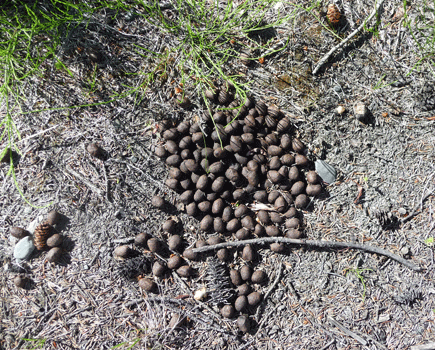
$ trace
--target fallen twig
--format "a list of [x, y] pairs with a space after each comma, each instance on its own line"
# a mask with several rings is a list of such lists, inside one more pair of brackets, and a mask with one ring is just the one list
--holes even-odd
[[333, 325], [338, 328], [347, 335], [351, 337], [357, 341], [364, 346], [368, 345], [367, 344], [367, 341], [355, 333], [348, 329], [338, 322], [331, 318], [329, 318], [329, 322]]
[[106, 167], [104, 163], [102, 163], [102, 168], [105, 180], [106, 190], [106, 197], [107, 201], [111, 202], [110, 193], [110, 184], [108, 180], [107, 174]]
[[364, 27], [378, 12], [384, 1], [385, 0], [380, 0], [378, 4], [377, 4], [372, 12], [362, 24], [350, 34], [347, 38], [342, 41], [337, 45], [330, 50], [318, 63], [312, 72], [313, 75], [316, 75], [320, 69], [329, 59], [335, 52], [341, 48], [355, 36], [361, 31], [362, 31]]
[[134, 242], [135, 241], [135, 237], [126, 237], [128, 238], [115, 239], [111, 241], [111, 243], [116, 244], [129, 244]]
[[[28, 136], [16, 142], [17, 146], [18, 145], [26, 141], [27, 141], [32, 138], [38, 137], [44, 133], [46, 133], [60, 126], [62, 124], [58, 124], [54, 126], [36, 133]], [[24, 151], [23, 153], [25, 153]]]
[[362, 250], [367, 252], [385, 256], [390, 258], [415, 271], [421, 271], [422, 269], [418, 266], [407, 260], [395, 254], [381, 248], [363, 244], [348, 242], [327, 241], [313, 240], [294, 239], [282, 237], [263, 237], [265, 238], [260, 238], [238, 241], [227, 242], [193, 249], [193, 253], [199, 253], [230, 247], [237, 247], [252, 244], [263, 244], [276, 242], [295, 245], [300, 245], [319, 248], [331, 248], [336, 249], [341, 248], [345, 248]]

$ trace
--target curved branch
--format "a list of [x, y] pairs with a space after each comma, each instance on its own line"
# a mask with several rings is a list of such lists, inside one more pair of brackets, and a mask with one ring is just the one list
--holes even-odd
[[274, 242], [296, 245], [306, 246], [325, 249], [330, 248], [334, 249], [345, 248], [355, 249], [365, 251], [371, 253], [385, 256], [396, 261], [414, 271], [422, 271], [422, 268], [403, 258], [382, 248], [372, 246], [363, 244], [348, 242], [327, 241], [313, 240], [294, 239], [282, 237], [263, 237], [265, 238], [247, 239], [249, 240], [227, 242], [193, 249], [194, 253], [206, 252], [223, 248], [244, 246], [250, 244], [257, 244], [276, 243]]

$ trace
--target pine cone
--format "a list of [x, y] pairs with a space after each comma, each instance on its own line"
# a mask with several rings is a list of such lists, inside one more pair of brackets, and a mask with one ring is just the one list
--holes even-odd
[[216, 258], [210, 258], [206, 260], [208, 264], [207, 269], [207, 273], [205, 279], [207, 283], [207, 290], [210, 291], [210, 302], [215, 305], [221, 307], [234, 297], [234, 290], [230, 284], [230, 278], [228, 270], [225, 264], [220, 263]]
[[34, 234], [34, 243], [37, 250], [44, 250], [47, 246], [46, 242], [52, 231], [52, 226], [47, 222], [45, 222], [36, 227]]
[[326, 15], [329, 22], [332, 26], [337, 26], [339, 23], [341, 18], [341, 14], [339, 9], [338, 8], [335, 4], [329, 4], [327, 10], [327, 15]]

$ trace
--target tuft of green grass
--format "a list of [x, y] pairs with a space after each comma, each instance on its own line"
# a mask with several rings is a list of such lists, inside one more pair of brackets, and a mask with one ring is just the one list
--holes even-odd
[[127, 350], [133, 349], [135, 346], [140, 340], [140, 338], [136, 338], [135, 340], [123, 342], [112, 347], [110, 348], [113, 349], [117, 349], [121, 348]]
[[[4, 144], [4, 148], [0, 152], [2, 157], [10, 150], [21, 154], [17, 142], [20, 138], [20, 133], [14, 121], [16, 115], [22, 113], [20, 103], [25, 100], [25, 94], [22, 90], [22, 85], [26, 79], [35, 74], [41, 74], [41, 66], [44, 61], [55, 56], [56, 50], [61, 41], [65, 31], [67, 32], [72, 25], [85, 20], [85, 15], [88, 15], [101, 8], [113, 8], [120, 9], [126, 7], [121, 1], [95, 1], [91, 7], [85, 3], [62, 0], [56, 1], [36, 1], [32, 3], [21, 1], [9, 1], [0, 8], [0, 105], [4, 106], [4, 116], [0, 123], [0, 143]], [[15, 174], [12, 152], [10, 152], [9, 170], [7, 175], [11, 176], [20, 194], [27, 204], [34, 206], [26, 199], [19, 186]], [[59, 59], [56, 64], [72, 74]]]
[[434, 237], [430, 237], [428, 238], [424, 241], [425, 243], [428, 247], [432, 247], [434, 244]]
[[[14, 121], [17, 115], [23, 114], [19, 106], [26, 99], [22, 84], [31, 76], [43, 74], [41, 66], [46, 60], [51, 59], [56, 69], [63, 70], [72, 77], [75, 76], [56, 55], [57, 49], [70, 30], [81, 23], [87, 23], [98, 10], [113, 10], [115, 18], [122, 11], [133, 11], [136, 16], [141, 16], [154, 26], [169, 35], [177, 44], [167, 48], [161, 53], [152, 52], [143, 45], [136, 44], [137, 52], [161, 62], [154, 67], [138, 72], [125, 74], [134, 74], [143, 76], [141, 83], [126, 87], [125, 91], [113, 95], [107, 100], [83, 105], [58, 108], [54, 107], [49, 110], [93, 106], [104, 104], [133, 95], [137, 104], [142, 102], [149, 85], [159, 80], [163, 85], [167, 78], [168, 65], [175, 65], [180, 75], [179, 85], [196, 91], [205, 103], [207, 110], [212, 111], [204, 92], [208, 89], [215, 88], [216, 83], [231, 85], [241, 105], [232, 108], [240, 108], [247, 98], [246, 91], [247, 84], [242, 82], [243, 76], [235, 70], [235, 64], [242, 51], [248, 51], [252, 61], [259, 60], [270, 47], [274, 28], [296, 17], [301, 6], [286, 3], [284, 14], [279, 0], [248, 0], [237, 5], [231, 1], [224, 3], [218, 0], [175, 0], [166, 5], [161, 5], [159, 1], [134, 0], [127, 3], [120, 0], [97, 0], [91, 3], [68, 0], [42, 0], [36, 2], [14, 1], [0, 9], [0, 76], [4, 78], [0, 82], [0, 104], [5, 105], [5, 114], [0, 123], [1, 132], [0, 141], [4, 146], [3, 153], [9, 148], [20, 154], [17, 142], [20, 138], [20, 133]], [[92, 94], [97, 87], [97, 66], [87, 80], [87, 93]], [[22, 197], [28, 204], [32, 205], [24, 196], [18, 185], [11, 156], [9, 173]], [[267, 51], [268, 56], [286, 48], [286, 43], [275, 50]], [[312, 8], [319, 6], [319, 1], [313, 1]], [[187, 91], [183, 87], [182, 98]]]
[[422, 0], [421, 6], [419, 3], [419, 14], [414, 16], [410, 15], [409, 11], [412, 7], [408, 0], [403, 0], [403, 5], [404, 17], [403, 26], [407, 28], [418, 48], [420, 57], [419, 60], [411, 70], [418, 69], [423, 65], [426, 65], [435, 76], [435, 72], [433, 68], [435, 65], [434, 57], [435, 53], [435, 24], [433, 19], [435, 12], [433, 1]]
[[173, 11], [164, 11], [158, 1], [154, 0], [146, 3], [140, 2], [145, 10], [144, 18], [150, 23], [164, 31], [178, 38], [180, 44], [170, 49], [170, 53], [177, 53], [180, 57], [177, 65], [181, 75], [180, 85], [184, 85], [188, 82], [192, 82], [202, 96], [204, 101], [208, 103], [204, 95], [205, 89], [214, 88], [213, 81], [218, 80], [231, 84], [243, 103], [246, 97], [245, 86], [238, 82], [239, 75], [227, 69], [233, 60], [237, 59], [243, 49], [252, 52], [251, 61], [261, 58], [255, 54], [268, 47], [268, 42], [263, 43], [255, 39], [257, 35], [283, 23], [293, 16], [295, 12], [283, 14], [278, 12], [273, 22], [267, 23], [265, 16], [279, 2], [275, 0], [262, 0], [248, 1], [236, 6], [231, 0], [223, 7], [220, 1], [209, 1], [177, 0], [172, 3]]
[[34, 350], [40, 348], [38, 349], [42, 349], [44, 346], [46, 342], [46, 339], [23, 338], [20, 340], [23, 340], [25, 342], [24, 349], [29, 349]]
[[[19, 152], [16, 142], [19, 134], [13, 120], [12, 114], [20, 113], [20, 101], [26, 99], [20, 88], [25, 79], [35, 74], [42, 74], [40, 67], [45, 60], [55, 57], [55, 68], [64, 70], [71, 76], [74, 76], [56, 55], [56, 49], [70, 29], [80, 23], [88, 21], [93, 13], [101, 9], [112, 9], [118, 12], [140, 7], [145, 10], [135, 14], [143, 16], [152, 24], [179, 39], [179, 45], [168, 50], [161, 56], [162, 60], [172, 52], [181, 57], [177, 64], [181, 74], [181, 85], [192, 79], [202, 95], [205, 88], [213, 85], [212, 81], [218, 78], [225, 82], [230, 82], [243, 101], [246, 96], [243, 86], [236, 82], [237, 74], [227, 73], [223, 67], [231, 60], [238, 57], [242, 48], [259, 49], [266, 48], [268, 43], [259, 43], [254, 40], [254, 36], [286, 21], [292, 14], [282, 14], [278, 13], [273, 23], [266, 23], [265, 16], [278, 1], [274, 0], [257, 0], [237, 6], [230, 2], [222, 8], [220, 1], [186, 1], [178, 0], [171, 3], [172, 11], [170, 17], [157, 1], [146, 2], [139, 0], [126, 4], [119, 0], [105, 1], [99, 0], [91, 4], [65, 0], [61, 1], [40, 1], [31, 5], [19, 1], [10, 6], [0, 9], [0, 73], [4, 78], [0, 90], [0, 100], [6, 104], [6, 115], [1, 122], [7, 126], [2, 136], [7, 138], [7, 146]], [[137, 92], [145, 90], [149, 83], [154, 81], [156, 71], [160, 70], [160, 79], [165, 75], [166, 65], [164, 69], [160, 68], [144, 74], [144, 83], [118, 95], [113, 95], [112, 99], [120, 99]], [[95, 80], [90, 80], [90, 91], [95, 87]], [[141, 51], [150, 51], [143, 47], [138, 47]], [[253, 55], [252, 60], [259, 59]]]
[[363, 303], [365, 301], [366, 291], [366, 281], [364, 275], [363, 277], [363, 273], [369, 271], [373, 271], [372, 269], [368, 268], [347, 268], [346, 270], [345, 268], [346, 276], [350, 273], [354, 274], [360, 281], [363, 287], [362, 299]]
[[[241, 82], [242, 76], [232, 68], [242, 52], [250, 52], [250, 60], [256, 61], [261, 58], [263, 53], [270, 45], [271, 38], [265, 33], [296, 16], [297, 6], [291, 11], [282, 14], [276, 7], [280, 2], [276, 0], [253, 0], [244, 2], [238, 5], [230, 1], [225, 4], [217, 0], [212, 1], [176, 0], [163, 9], [159, 1], [155, 0], [147, 2], [138, 1], [144, 8], [143, 17], [154, 26], [178, 39], [179, 44], [166, 50], [167, 57], [174, 56], [178, 58], [176, 66], [181, 76], [179, 85], [184, 87], [191, 86], [201, 97], [211, 115], [211, 104], [205, 96], [205, 91], [209, 89], [216, 90], [215, 82], [220, 81], [223, 86], [231, 86], [239, 100], [239, 105], [235, 107], [221, 107], [220, 110], [237, 109], [241, 108], [247, 98], [246, 90], [247, 84]], [[279, 48], [268, 53], [268, 56], [286, 48], [288, 42]], [[268, 22], [267, 17], [274, 10], [273, 20]], [[184, 88], [178, 100], [184, 98], [185, 90]], [[144, 51], [149, 51], [144, 47], [138, 47]], [[164, 69], [161, 75], [166, 74]], [[222, 147], [222, 141], [218, 135]]]

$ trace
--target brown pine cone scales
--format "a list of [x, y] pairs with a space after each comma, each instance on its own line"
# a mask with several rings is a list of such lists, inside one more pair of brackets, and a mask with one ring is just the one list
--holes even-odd
[[327, 14], [326, 16], [329, 22], [333, 27], [337, 26], [340, 22], [341, 16], [340, 10], [338, 8], [335, 4], [331, 3], [330, 5], [329, 3], [327, 10]]
[[34, 243], [37, 250], [42, 250], [46, 249], [47, 245], [47, 239], [50, 235], [52, 231], [52, 226], [47, 222], [45, 222], [36, 227], [34, 234]]

